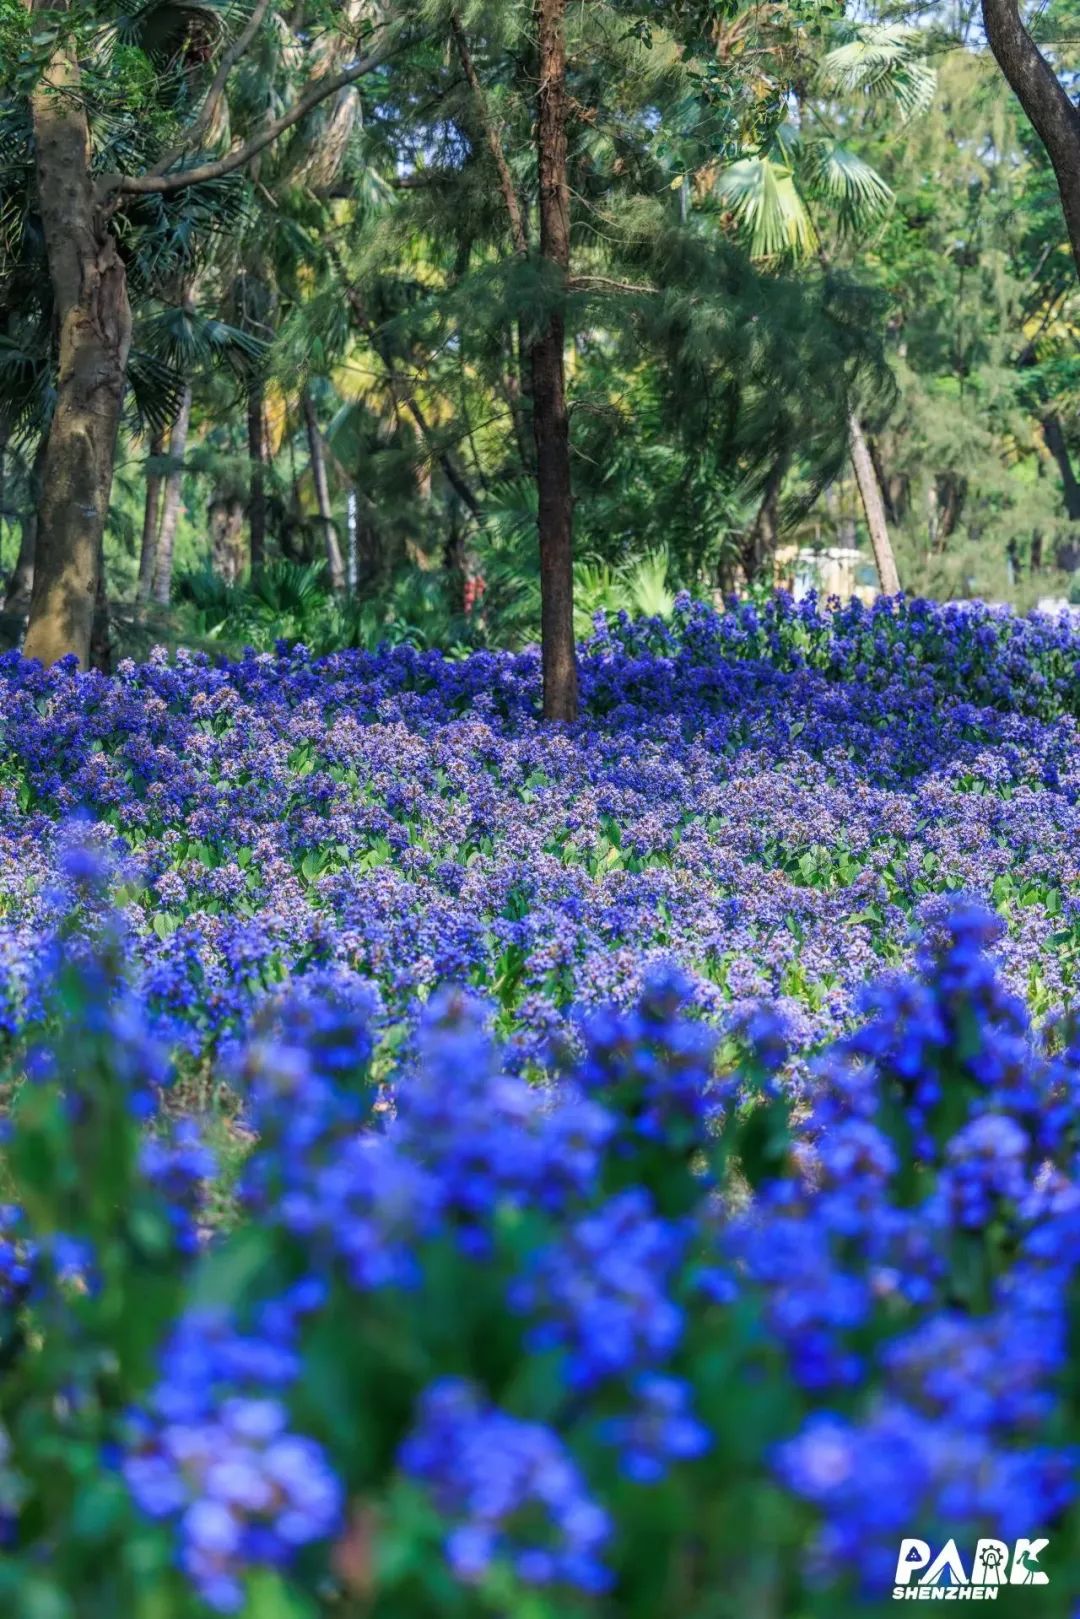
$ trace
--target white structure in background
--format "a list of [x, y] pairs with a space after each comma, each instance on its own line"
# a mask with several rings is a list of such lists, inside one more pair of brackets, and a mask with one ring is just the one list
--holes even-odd
[[790, 591], [796, 601], [802, 600], [812, 591], [816, 591], [821, 599], [834, 595], [845, 601], [855, 596], [869, 605], [879, 594], [876, 569], [866, 553], [850, 547], [832, 547], [817, 549], [810, 547], [783, 546], [777, 550], [775, 560], [777, 585]]
[[1039, 599], [1036, 605], [1036, 611], [1054, 617], [1064, 615], [1075, 621], [1080, 619], [1080, 605], [1071, 603], [1065, 598], [1044, 597]]

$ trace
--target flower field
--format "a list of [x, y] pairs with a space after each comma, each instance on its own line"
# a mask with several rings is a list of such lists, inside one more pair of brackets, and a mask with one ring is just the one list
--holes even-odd
[[535, 654], [342, 653], [315, 662], [300, 649], [219, 666], [197, 655], [122, 667], [113, 680], [0, 660], [0, 961], [5, 1129], [0, 1178], [0, 1601], [18, 1619], [247, 1613], [254, 1619], [460, 1616], [792, 1619], [877, 1612], [892, 1589], [901, 1537], [957, 1542], [969, 1568], [978, 1537], [1047, 1539], [1045, 1588], [988, 1590], [1009, 1613], [1067, 1616], [1080, 1589], [1080, 1382], [1075, 1337], [1080, 1319], [1080, 1029], [1072, 1020], [1080, 958], [1080, 643], [1062, 623], [916, 603], [828, 611], [782, 599], [725, 613], [680, 600], [674, 621], [602, 624], [582, 655], [583, 720], [572, 730], [537, 723]]

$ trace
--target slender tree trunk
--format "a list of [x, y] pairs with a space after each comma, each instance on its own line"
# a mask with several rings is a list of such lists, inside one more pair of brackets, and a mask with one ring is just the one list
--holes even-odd
[[[147, 468], [146, 486], [136, 601], [137, 608], [141, 611], [149, 601], [155, 573], [161, 510], [162, 473], [158, 470]], [[159, 459], [163, 452], [163, 439], [161, 433], [154, 433], [149, 448], [149, 458], [153, 460]]]
[[875, 439], [868, 441], [868, 448], [877, 481], [881, 491], [888, 524], [895, 524], [899, 522], [900, 516], [894, 497], [893, 486], [887, 473], [879, 445]]
[[1066, 511], [1071, 525], [1077, 525], [1076, 529], [1058, 541], [1056, 548], [1056, 561], [1058, 566], [1069, 573], [1080, 563], [1080, 482], [1076, 477], [1062, 423], [1056, 413], [1049, 412], [1042, 419], [1044, 440], [1057, 465], [1062, 482]]
[[941, 549], [940, 540], [939, 494], [936, 480], [930, 479], [926, 493], [927, 531], [927, 557], [939, 554]]
[[302, 395], [302, 404], [307, 432], [312, 472], [324, 540], [328, 574], [332, 590], [336, 594], [343, 593], [345, 586], [344, 569], [337, 528], [333, 518], [323, 443], [314, 404], [309, 390], [305, 388]]
[[355, 489], [350, 489], [347, 496], [347, 521], [348, 587], [350, 595], [356, 595], [359, 573], [358, 534], [358, 501]]
[[1080, 274], [1080, 113], [1020, 18], [1017, 0], [982, 0], [982, 13], [988, 43], [1004, 75], [1043, 144], [1055, 173], [1075, 264]]
[[8, 581], [4, 605], [7, 612], [24, 613], [28, 609], [33, 588], [34, 566], [38, 525], [38, 511], [41, 503], [42, 483], [48, 440], [48, 433], [43, 433], [37, 446], [31, 468], [29, 482], [29, 508], [22, 520], [19, 552], [15, 567]]
[[238, 496], [219, 496], [212, 501], [209, 510], [209, 524], [211, 543], [211, 565], [215, 573], [228, 585], [236, 584], [243, 572], [244, 503]]
[[255, 378], [249, 387], [247, 419], [250, 475], [248, 513], [251, 571], [253, 575], [261, 570], [265, 561], [266, 535], [266, 506], [265, 479], [266, 457], [264, 392], [261, 378]]
[[89, 656], [89, 666], [105, 674], [111, 673], [113, 655], [109, 607], [106, 589], [104, 566], [99, 567], [95, 597]]
[[[573, 624], [573, 503], [565, 365], [565, 318], [561, 304], [555, 304], [532, 348], [533, 419], [537, 458], [544, 718], [572, 722], [578, 715], [578, 676]], [[535, 0], [535, 21], [539, 44], [537, 141], [541, 256], [555, 273], [552, 278], [560, 297], [571, 269], [567, 134], [565, 0]]]
[[10, 433], [7, 421], [0, 421], [0, 558], [2, 558], [3, 546], [3, 535], [5, 516], [7, 483], [8, 451]]
[[36, 507], [26, 513], [22, 520], [19, 551], [15, 566], [8, 580], [4, 603], [5, 611], [12, 613], [25, 613], [28, 609], [33, 587], [34, 562], [38, 519]]
[[882, 593], [887, 596], [899, 595], [900, 584], [885, 515], [884, 503], [863, 430], [855, 411], [849, 415], [850, 455], [866, 518]]
[[[61, 42], [31, 100], [39, 201], [59, 338], [59, 356], [56, 403], [48, 439], [39, 512], [33, 590], [24, 653], [49, 665], [70, 652], [87, 666], [117, 437], [131, 336], [131, 319], [124, 268], [115, 244], [98, 216], [91, 179], [89, 130], [74, 51]], [[67, 9], [50, 0], [50, 11]]]
[[1080, 520], [1080, 484], [1076, 477], [1061, 421], [1056, 413], [1048, 412], [1041, 420], [1045, 444], [1056, 462], [1062, 482], [1067, 515], [1071, 521]]
[[165, 483], [153, 586], [154, 599], [164, 607], [170, 603], [175, 539], [182, 489], [184, 457], [186, 453], [192, 398], [192, 387], [189, 381], [185, 385], [176, 417], [171, 428], [168, 449], [170, 465]]
[[785, 450], [777, 457], [770, 470], [759, 508], [742, 553], [743, 569], [748, 585], [754, 582], [766, 560], [775, 555], [779, 539], [779, 498], [790, 457]]

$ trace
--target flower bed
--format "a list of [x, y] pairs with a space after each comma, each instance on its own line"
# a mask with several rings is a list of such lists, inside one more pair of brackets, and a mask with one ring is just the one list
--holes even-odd
[[577, 732], [543, 731], [532, 716], [536, 659], [393, 654], [146, 665], [109, 681], [6, 664], [0, 817], [9, 1100], [0, 1264], [0, 1597], [26, 1615], [244, 1610], [259, 1619], [328, 1615], [684, 1615], [873, 1612], [894, 1584], [901, 1539], [957, 1543], [970, 1573], [978, 1538], [1050, 1540], [1019, 1567], [1051, 1578], [1017, 1613], [1069, 1614], [1080, 1574], [1075, 1356], [1078, 1220], [1075, 999], [1078, 647], [1062, 625], [924, 606], [828, 614], [782, 602], [723, 616], [684, 603], [673, 627], [619, 624], [599, 632], [582, 661], [586, 714]]

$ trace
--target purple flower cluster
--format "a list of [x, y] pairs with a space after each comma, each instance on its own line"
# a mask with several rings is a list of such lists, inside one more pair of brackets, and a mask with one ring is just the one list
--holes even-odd
[[536, 1350], [559, 1349], [565, 1357], [566, 1376], [571, 1386], [583, 1388], [666, 1361], [677, 1347], [683, 1328], [682, 1312], [669, 1295], [670, 1282], [685, 1249], [684, 1235], [678, 1226], [656, 1217], [648, 1194], [640, 1189], [623, 1192], [574, 1223], [557, 1243], [536, 1253], [512, 1294], [513, 1306], [534, 1319], [528, 1342]]
[[[253, 1566], [287, 1567], [300, 1548], [330, 1536], [339, 1526], [342, 1508], [341, 1487], [318, 1444], [291, 1431], [281, 1395], [300, 1370], [295, 1353], [268, 1337], [239, 1335], [225, 1319], [199, 1315], [184, 1320], [162, 1358], [162, 1379], [149, 1412], [134, 1418], [135, 1435], [124, 1462], [124, 1477], [137, 1503], [150, 1517], [177, 1520], [182, 1568], [206, 1601], [221, 1611], [237, 1611], [244, 1605], [244, 1574]], [[283, 1313], [278, 1309], [267, 1323], [280, 1331]]]
[[[834, 611], [777, 601], [724, 613], [685, 602], [670, 627], [613, 625], [586, 647], [582, 662], [583, 721], [574, 736], [548, 731], [535, 719], [536, 656], [481, 653], [457, 663], [404, 647], [311, 660], [301, 649], [219, 664], [200, 654], [125, 666], [114, 681], [0, 659], [5, 768], [0, 803], [0, 1025], [16, 1030], [27, 1018], [36, 966], [57, 914], [86, 887], [94, 850], [113, 858], [139, 998], [161, 1037], [197, 1058], [246, 1033], [282, 984], [337, 977], [339, 1018], [352, 987], [381, 999], [380, 1029], [415, 1021], [417, 1006], [450, 980], [498, 1002], [517, 1064], [530, 1066], [578, 1035], [578, 1012], [632, 1004], [655, 967], [678, 965], [701, 1007], [721, 1024], [748, 1000], [784, 1001], [802, 1009], [808, 1038], [829, 1038], [851, 1023], [859, 987], [886, 963], [911, 964], [911, 924], [960, 888], [993, 902], [1008, 922], [1002, 958], [1006, 986], [1033, 999], [1040, 1014], [1068, 1001], [1080, 945], [1080, 915], [1073, 897], [1080, 826], [1075, 639], [1064, 624], [914, 603]], [[64, 828], [76, 811], [84, 817], [77, 843]]]
[[581, 1474], [554, 1433], [542, 1425], [520, 1420], [485, 1403], [467, 1382], [447, 1379], [429, 1388], [419, 1402], [416, 1426], [401, 1448], [400, 1461], [405, 1473], [421, 1480], [452, 1525], [445, 1546], [451, 1569], [465, 1582], [481, 1582], [495, 1564], [508, 1563], [522, 1582], [531, 1585], [565, 1584], [592, 1592], [603, 1591], [611, 1580], [601, 1557], [613, 1530], [607, 1515], [590, 1497]]

